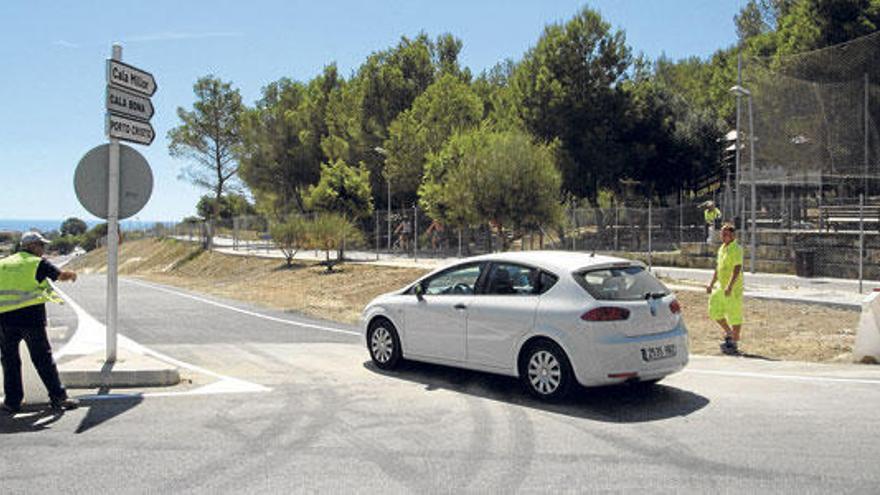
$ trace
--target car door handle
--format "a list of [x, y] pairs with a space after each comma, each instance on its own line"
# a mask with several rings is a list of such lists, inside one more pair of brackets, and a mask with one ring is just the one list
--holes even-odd
[[453, 305], [454, 309], [459, 310], [463, 310], [467, 309], [467, 307], [466, 305], [462, 303], [457, 303], [459, 304]]

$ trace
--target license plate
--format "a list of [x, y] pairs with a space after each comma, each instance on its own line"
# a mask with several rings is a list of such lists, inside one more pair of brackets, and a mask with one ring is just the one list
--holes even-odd
[[676, 355], [676, 348], [675, 344], [667, 344], [667, 345], [652, 347], [647, 347], [641, 348], [642, 359], [647, 362], [665, 359], [673, 357]]

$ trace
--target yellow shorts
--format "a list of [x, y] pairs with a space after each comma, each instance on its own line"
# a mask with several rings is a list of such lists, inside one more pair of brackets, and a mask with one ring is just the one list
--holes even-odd
[[742, 315], [742, 302], [743, 296], [741, 291], [732, 291], [730, 296], [725, 296], [724, 292], [721, 288], [717, 288], [712, 291], [709, 299], [708, 306], [709, 317], [714, 321], [725, 319], [729, 325], [741, 325], [743, 320]]

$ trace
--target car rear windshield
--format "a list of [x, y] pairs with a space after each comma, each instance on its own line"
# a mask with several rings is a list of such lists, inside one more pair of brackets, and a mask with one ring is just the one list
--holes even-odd
[[575, 280], [594, 298], [598, 300], [637, 300], [649, 297], [663, 297], [669, 293], [668, 289], [658, 280], [641, 266], [620, 266], [580, 271], [574, 274]]

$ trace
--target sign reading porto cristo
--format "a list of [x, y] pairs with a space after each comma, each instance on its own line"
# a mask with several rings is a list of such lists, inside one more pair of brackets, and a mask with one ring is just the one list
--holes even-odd
[[108, 112], [106, 118], [106, 132], [109, 137], [144, 145], [150, 145], [155, 137], [155, 132], [149, 121], [154, 114], [154, 109], [149, 97], [156, 93], [157, 87], [155, 79], [151, 73], [110, 58], [107, 62], [107, 77], [106, 108]]
[[153, 141], [155, 137], [155, 131], [149, 123], [112, 114], [107, 115], [107, 133], [110, 137], [145, 145], [150, 145]]

